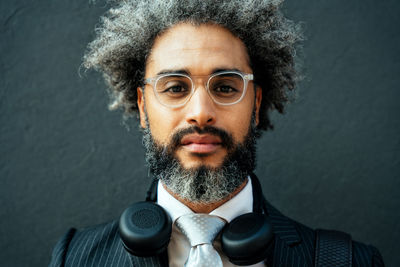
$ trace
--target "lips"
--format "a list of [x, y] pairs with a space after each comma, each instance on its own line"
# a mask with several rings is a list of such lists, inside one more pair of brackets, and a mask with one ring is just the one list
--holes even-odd
[[193, 135], [188, 135], [182, 138], [181, 143], [182, 146], [190, 152], [193, 153], [211, 153], [215, 151], [221, 144], [221, 140], [218, 136], [210, 135], [205, 135], [191, 134]]

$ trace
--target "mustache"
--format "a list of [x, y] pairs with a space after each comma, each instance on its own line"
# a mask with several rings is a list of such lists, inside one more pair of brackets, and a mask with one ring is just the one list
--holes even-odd
[[208, 134], [213, 135], [219, 137], [221, 141], [220, 145], [228, 150], [232, 149], [234, 145], [233, 136], [224, 130], [216, 127], [210, 126], [206, 126], [202, 128], [201, 128], [197, 126], [192, 126], [190, 127], [178, 130], [172, 135], [170, 147], [172, 151], [176, 150], [180, 145], [182, 139], [185, 135], [197, 133], [198, 134]]

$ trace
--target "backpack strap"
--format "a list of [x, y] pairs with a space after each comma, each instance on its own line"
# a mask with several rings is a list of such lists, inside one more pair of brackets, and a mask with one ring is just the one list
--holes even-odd
[[343, 232], [331, 230], [316, 229], [316, 236], [315, 267], [328, 267], [332, 266], [339, 267], [352, 267], [352, 241], [351, 236]]

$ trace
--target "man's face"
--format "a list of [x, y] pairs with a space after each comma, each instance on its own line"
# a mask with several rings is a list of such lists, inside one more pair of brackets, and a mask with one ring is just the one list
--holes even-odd
[[[180, 24], [171, 28], [156, 39], [146, 66], [145, 78], [155, 77], [162, 72], [175, 72], [185, 70], [190, 76], [205, 76], [198, 79], [193, 79], [195, 83], [195, 92], [190, 99], [183, 107], [175, 108], [166, 107], [158, 101], [151, 86], [146, 85], [143, 98], [142, 90], [138, 89], [138, 102], [142, 128], [150, 127], [152, 137], [157, 144], [167, 146], [171, 144], [174, 133], [196, 126], [200, 129], [209, 126], [222, 130], [231, 135], [235, 144], [242, 143], [248, 133], [253, 113], [258, 124], [258, 113], [261, 101], [261, 89], [255, 92], [253, 82], [249, 83], [247, 92], [242, 100], [237, 104], [226, 106], [216, 104], [209, 96], [204, 85], [207, 81], [207, 76], [218, 70], [238, 70], [244, 73], [252, 73], [249, 63], [247, 52], [243, 43], [226, 29], [219, 26], [211, 25], [194, 26], [189, 24]], [[173, 152], [176, 157], [184, 169], [204, 167], [217, 168], [221, 166], [229, 151], [216, 136], [208, 133], [201, 134], [197, 133], [186, 134]], [[145, 122], [147, 113], [148, 124]]]

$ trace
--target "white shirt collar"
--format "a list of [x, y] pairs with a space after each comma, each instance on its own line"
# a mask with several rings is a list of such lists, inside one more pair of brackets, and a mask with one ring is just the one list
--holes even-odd
[[[236, 195], [231, 199], [208, 214], [217, 216], [227, 221], [228, 223], [235, 218], [243, 214], [248, 213], [253, 211], [253, 200], [251, 180], [249, 176], [246, 186]], [[158, 184], [157, 203], [164, 208], [171, 218], [173, 223], [174, 223], [177, 218], [183, 215], [193, 213], [193, 211], [185, 205], [172, 196], [163, 186], [161, 180]]]

